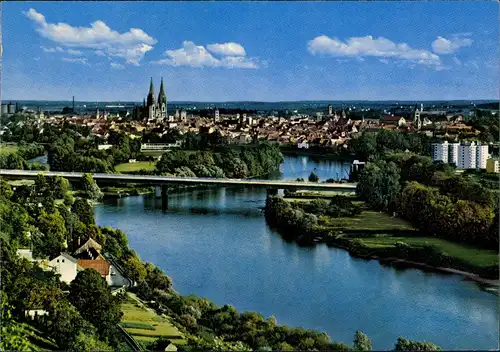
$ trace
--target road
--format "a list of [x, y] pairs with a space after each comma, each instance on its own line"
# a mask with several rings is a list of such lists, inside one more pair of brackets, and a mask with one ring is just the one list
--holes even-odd
[[[153, 186], [159, 186], [175, 184], [186, 185], [209, 185], [230, 186], [235, 185], [255, 187], [269, 189], [309, 190], [330, 191], [336, 190], [353, 191], [357, 188], [355, 183], [324, 183], [302, 182], [282, 180], [266, 180], [244, 179], [216, 178], [180, 177], [143, 175], [111, 174], [96, 173], [91, 175], [98, 184], [141, 184]], [[79, 181], [84, 173], [76, 172], [42, 171], [18, 170], [12, 170], [0, 169], [0, 176], [9, 179], [35, 179], [37, 174], [42, 173], [48, 177], [60, 176], [65, 178], [72, 182]]]

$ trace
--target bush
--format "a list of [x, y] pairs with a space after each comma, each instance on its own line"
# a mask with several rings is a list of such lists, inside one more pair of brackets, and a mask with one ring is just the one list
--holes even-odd
[[312, 171], [308, 178], [309, 182], [317, 182], [319, 181], [319, 177], [313, 172]]

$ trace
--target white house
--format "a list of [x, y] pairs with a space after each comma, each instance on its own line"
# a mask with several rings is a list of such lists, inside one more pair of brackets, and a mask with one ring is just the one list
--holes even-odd
[[49, 264], [55, 271], [61, 275], [60, 280], [69, 284], [74, 280], [77, 274], [77, 266], [78, 268], [77, 260], [68, 254], [66, 253], [62, 253], [50, 261]]

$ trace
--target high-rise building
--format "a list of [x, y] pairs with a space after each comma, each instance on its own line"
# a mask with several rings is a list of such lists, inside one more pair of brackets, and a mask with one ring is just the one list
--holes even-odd
[[220, 121], [220, 117], [219, 110], [216, 108], [214, 112], [214, 120], [215, 122], [219, 122]]
[[486, 169], [488, 157], [488, 145], [479, 143], [476, 147], [476, 169]]
[[330, 117], [333, 113], [333, 109], [331, 104], [329, 104], [327, 110], [328, 108], [328, 114]]
[[441, 143], [433, 143], [431, 146], [431, 156], [433, 161], [440, 161], [451, 164], [455, 164], [458, 169], [487, 169], [487, 161], [489, 157], [488, 152], [488, 145], [475, 144], [475, 142], [467, 143], [449, 143], [445, 141]]
[[449, 164], [453, 164], [456, 166], [458, 166], [459, 154], [459, 149], [460, 143], [449, 143], [448, 148], [449, 153], [448, 154], [448, 162]]
[[448, 152], [449, 154], [448, 147], [448, 142], [446, 141], [442, 143], [434, 143], [431, 145], [432, 149], [432, 160], [437, 161], [441, 161], [445, 163], [448, 163]]
[[476, 161], [477, 147], [474, 141], [470, 143], [466, 143], [459, 146], [459, 158], [457, 167], [460, 169], [476, 169]]

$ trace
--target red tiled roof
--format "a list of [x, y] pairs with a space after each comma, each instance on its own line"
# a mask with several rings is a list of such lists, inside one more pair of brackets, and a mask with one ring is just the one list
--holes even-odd
[[87, 269], [93, 269], [97, 271], [102, 276], [108, 276], [110, 271], [110, 264], [105, 260], [97, 259], [99, 260], [92, 260], [82, 259], [77, 262], [82, 268]]
[[384, 122], [397, 122], [402, 118], [398, 116], [386, 116], [382, 117], [382, 119]]

